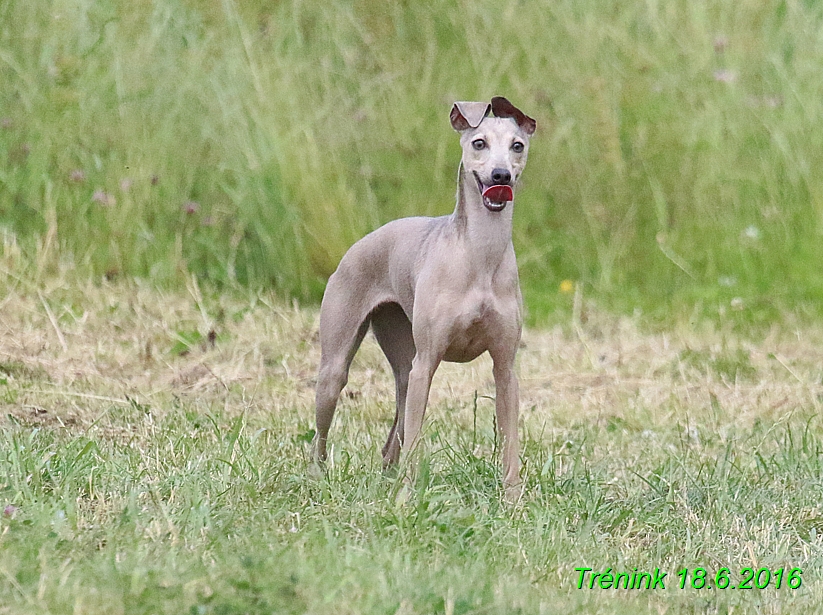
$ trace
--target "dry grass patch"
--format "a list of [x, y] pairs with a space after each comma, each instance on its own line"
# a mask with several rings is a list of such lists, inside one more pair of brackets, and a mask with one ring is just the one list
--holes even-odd
[[[89, 283], [77, 288], [55, 280], [37, 293], [12, 282], [1, 305], [3, 334], [0, 338], [0, 372], [6, 383], [3, 410], [26, 422], [57, 421], [85, 428], [99, 420], [101, 412], [133, 402], [164, 408], [176, 396], [221, 404], [227, 412], [294, 413], [295, 430], [310, 424], [313, 414], [313, 386], [319, 355], [316, 309], [289, 305], [269, 294], [252, 292], [204, 293], [194, 281], [185, 292], [165, 292], [138, 281], [114, 285]], [[567, 427], [581, 421], [641, 430], [710, 418], [716, 426], [725, 423], [748, 427], [758, 420], [775, 421], [800, 408], [820, 412], [823, 368], [818, 356], [823, 330], [784, 331], [776, 329], [748, 340], [725, 332], [676, 327], [664, 332], [645, 332], [636, 320], [599, 315], [584, 326], [557, 326], [547, 331], [525, 330], [519, 360], [524, 425], [532, 431]], [[433, 420], [454, 420], [471, 425], [475, 403], [489, 404], [494, 391], [490, 360], [485, 356], [468, 365], [443, 364], [435, 377], [430, 406]], [[388, 419], [393, 411], [393, 379], [375, 340], [368, 336], [355, 360], [342, 405], [370, 409], [366, 418]]]

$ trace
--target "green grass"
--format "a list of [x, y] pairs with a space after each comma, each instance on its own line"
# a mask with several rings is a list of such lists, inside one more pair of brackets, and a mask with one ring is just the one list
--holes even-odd
[[[527, 496], [514, 511], [501, 505], [496, 468], [473, 452], [467, 435], [445, 424], [430, 434], [436, 445], [407, 504], [395, 504], [396, 484], [380, 476], [373, 449], [345, 438], [326, 482], [305, 479], [305, 445], [294, 425], [268, 417], [229, 416], [217, 409], [186, 404], [174, 409], [129, 408], [113, 421], [136, 432], [130, 441], [116, 442], [91, 434], [87, 439], [12, 424], [3, 430], [3, 497], [20, 508], [3, 522], [1, 601], [15, 613], [458, 613], [653, 612], [664, 604], [673, 612], [796, 611], [821, 605], [820, 550], [821, 428], [812, 415], [783, 426], [763, 425], [697, 441], [684, 440], [680, 425], [642, 437], [654, 445], [638, 456], [638, 433], [621, 426], [579, 425], [547, 441], [530, 434], [525, 446]], [[742, 567], [802, 568], [804, 585], [799, 590], [679, 590], [676, 572], [684, 567], [731, 568], [739, 584]], [[668, 570], [666, 591], [578, 591], [576, 567], [619, 570]], [[487, 453], [489, 433], [480, 436]]]
[[674, 312], [722, 321], [728, 312], [743, 324], [775, 322], [788, 312], [807, 320], [818, 317], [823, 296], [821, 181], [817, 172], [823, 148], [817, 127], [823, 108], [818, 68], [823, 60], [819, 39], [823, 10], [810, 2], [523, 2], [503, 8], [489, 2], [386, 5], [369, 0], [304, 3], [162, 1], [149, 6], [85, 1], [68, 4], [6, 0], [0, 11], [0, 223], [6, 266], [34, 276], [69, 267], [98, 277], [139, 276], [175, 286], [191, 273], [215, 283], [275, 287], [281, 294], [316, 300], [344, 250], [367, 231], [398, 216], [451, 212], [459, 147], [446, 119], [451, 101], [505, 94], [538, 119], [539, 130], [517, 204], [515, 240], [532, 323], [569, 313], [557, 287], [562, 279], [574, 280], [602, 306], [628, 314], [637, 309], [664, 323]]
[[[589, 322], [551, 332], [528, 331], [520, 355], [523, 499], [511, 507], [502, 498], [494, 432], [490, 361], [442, 366], [434, 382], [416, 480], [405, 495], [400, 480], [381, 474], [379, 450], [392, 416], [392, 378], [375, 342], [368, 340], [358, 355], [331, 434], [331, 453], [325, 478], [312, 478], [308, 472], [316, 362], [316, 311], [290, 308], [259, 293], [161, 292], [139, 283], [100, 286], [54, 278], [38, 295], [21, 278], [3, 286], [9, 335], [0, 336], [0, 575], [0, 614], [198, 614], [291, 613], [306, 614], [667, 613], [814, 612], [823, 606], [823, 512], [820, 505], [823, 439], [819, 328], [758, 338], [685, 327], [651, 335], [638, 330], [634, 321], [592, 313]], [[678, 570], [701, 567], [714, 576], [728, 567], [737, 586], [743, 569], [802, 570], [801, 588], [733, 590], [679, 588]], [[667, 571], [666, 590], [577, 589], [580, 567], [612, 572]], [[181, 333], [217, 331], [214, 344], [189, 343], [181, 353]]]

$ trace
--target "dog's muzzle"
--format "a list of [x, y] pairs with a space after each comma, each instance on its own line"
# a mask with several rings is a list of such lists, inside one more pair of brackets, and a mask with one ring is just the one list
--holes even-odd
[[513, 191], [511, 186], [507, 184], [496, 184], [489, 186], [485, 186], [476, 173], [474, 173], [479, 189], [481, 193], [484, 206], [490, 211], [495, 212], [499, 212], [503, 210], [508, 202], [513, 200]]

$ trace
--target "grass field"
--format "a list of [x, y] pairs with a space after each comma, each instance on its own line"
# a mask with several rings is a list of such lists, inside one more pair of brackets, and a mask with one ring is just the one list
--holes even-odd
[[[819, 355], [823, 340], [823, 79], [823, 4], [807, 1], [566, 0], [386, 2], [371, 0], [220, 0], [0, 0], [0, 615], [481, 614], [795, 613], [823, 611], [823, 367]], [[409, 492], [380, 469], [379, 451], [392, 419], [392, 379], [376, 344], [368, 339], [357, 358], [334, 425], [326, 478], [307, 475], [317, 344], [317, 299], [344, 250], [365, 233], [398, 216], [448, 214], [453, 208], [459, 144], [446, 119], [452, 101], [485, 99], [504, 94], [539, 122], [516, 207], [514, 235], [529, 323], [519, 357], [524, 497], [512, 507], [501, 500], [489, 360], [442, 367], [435, 379], [416, 479]], [[591, 568], [586, 585], [628, 572], [666, 572], [665, 589], [577, 588], [581, 568]]]
[[[0, 439], [0, 614], [235, 613], [467, 614], [472, 613], [808, 613], [823, 607], [823, 554], [821, 376], [819, 353], [823, 330], [811, 328], [746, 337], [727, 330], [677, 325], [664, 332], [648, 333], [637, 320], [608, 316], [584, 302], [579, 319], [545, 331], [527, 331], [519, 357], [525, 493], [513, 508], [502, 504], [494, 442], [491, 368], [488, 361], [443, 366], [435, 378], [418, 480], [407, 501], [397, 500], [398, 482], [381, 474], [379, 450], [391, 421], [393, 396], [390, 373], [376, 344], [369, 338], [358, 356], [332, 432], [333, 446], [327, 479], [311, 480], [306, 472], [313, 413], [313, 380], [318, 357], [316, 311], [287, 305], [267, 293], [206, 291], [190, 280], [186, 290], [164, 293], [142, 283], [92, 284], [57, 277], [39, 287], [10, 276], [0, 295], [0, 401], [3, 415]], [[741, 569], [802, 570], [800, 588], [730, 589], [679, 589], [678, 570], [704, 567], [712, 580], [724, 566], [733, 571], [731, 585], [741, 583]], [[666, 590], [576, 589], [579, 566], [601, 571], [667, 570]]]

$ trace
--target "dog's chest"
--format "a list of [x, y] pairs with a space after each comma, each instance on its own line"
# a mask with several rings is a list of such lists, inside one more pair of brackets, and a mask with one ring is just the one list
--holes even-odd
[[451, 332], [448, 348], [444, 357], [445, 361], [458, 362], [469, 362], [487, 350], [492, 342], [492, 338], [500, 329], [502, 323], [508, 320], [516, 320], [517, 314], [511, 310], [517, 307], [490, 292], [478, 292], [471, 295], [467, 300], [462, 302], [461, 307], [454, 321], [454, 326]]

